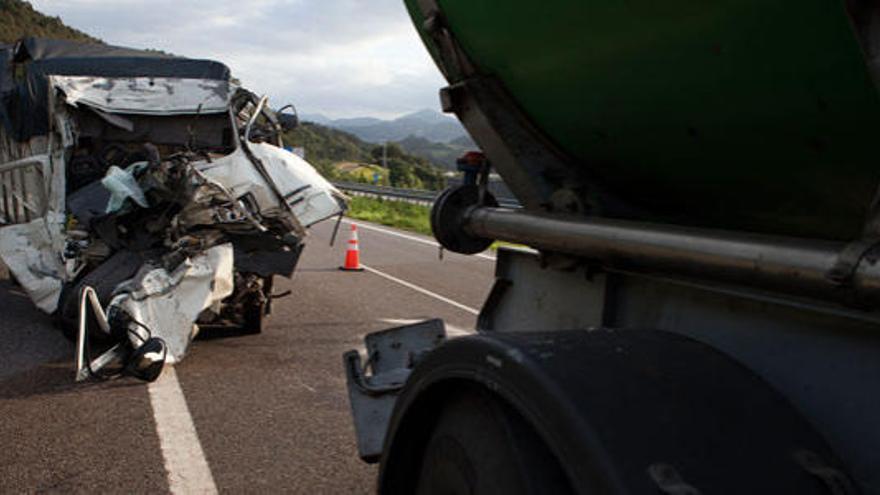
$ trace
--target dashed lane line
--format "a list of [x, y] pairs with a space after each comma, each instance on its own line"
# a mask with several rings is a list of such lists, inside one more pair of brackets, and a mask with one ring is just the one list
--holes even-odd
[[183, 393], [173, 366], [166, 366], [159, 378], [148, 386], [150, 400], [154, 416], [169, 485], [169, 491], [173, 494], [217, 494], [217, 488], [200, 442]]
[[479, 315], [479, 310], [465, 305], [424, 288], [368, 266], [362, 265], [365, 270], [372, 273], [403, 286], [416, 291], [433, 298], [446, 303], [474, 315]]

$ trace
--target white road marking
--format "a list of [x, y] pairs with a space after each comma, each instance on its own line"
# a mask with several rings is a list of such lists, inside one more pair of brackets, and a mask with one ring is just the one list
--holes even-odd
[[[444, 322], [447, 336], [452, 337], [457, 337], [475, 334], [476, 332], [472, 330], [468, 330], [457, 327]], [[394, 325], [409, 325], [425, 321], [421, 319], [404, 319], [384, 318], [380, 318], [379, 321]]]
[[[344, 219], [343, 222], [350, 224], [355, 224], [360, 228], [366, 229], [405, 239], [439, 248], [440, 246], [437, 242], [383, 228], [377, 227], [373, 225], [359, 221], [353, 221], [348, 219]], [[472, 256], [492, 261], [496, 261], [496, 257], [482, 253], [479, 253]]]
[[478, 310], [455, 301], [416, 285], [383, 272], [363, 264], [362, 266], [367, 271], [373, 273], [389, 280], [433, 298], [441, 301], [463, 310], [474, 315], [480, 315]]
[[292, 376], [297, 380], [302, 387], [308, 390], [313, 393], [316, 393], [317, 391], [315, 388], [309, 385], [297, 375], [294, 374], [290, 376]]
[[214, 494], [218, 492], [212, 474], [196, 432], [192, 419], [173, 366], [166, 366], [162, 374], [156, 381], [149, 384], [148, 389], [163, 457], [169, 485], [169, 491], [173, 494]]

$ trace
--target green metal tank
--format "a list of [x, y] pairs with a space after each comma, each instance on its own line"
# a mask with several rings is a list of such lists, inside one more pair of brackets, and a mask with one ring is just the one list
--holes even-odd
[[[479, 76], [496, 80], [516, 109], [562, 156], [562, 162], [578, 177], [630, 206], [593, 209], [606, 215], [718, 228], [842, 240], [859, 238], [880, 180], [880, 100], [876, 80], [880, 69], [880, 46], [872, 47], [880, 37], [880, 8], [868, 1], [793, 0], [633, 1], [586, 0], [526, 1], [405, 0], [419, 34], [451, 85]], [[516, 194], [528, 186], [510, 163], [498, 168]], [[463, 120], [480, 145], [484, 141], [480, 127]], [[550, 189], [566, 188], [565, 181], [550, 179]]]

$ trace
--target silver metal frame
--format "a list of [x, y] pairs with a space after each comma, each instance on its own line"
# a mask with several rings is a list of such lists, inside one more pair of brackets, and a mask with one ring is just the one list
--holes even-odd
[[103, 308], [94, 289], [89, 286], [85, 286], [81, 294], [79, 309], [79, 321], [76, 354], [76, 370], [75, 381], [79, 382], [88, 379], [91, 372], [100, 370], [111, 362], [122, 357], [125, 353], [123, 344], [117, 344], [87, 364], [85, 352], [87, 325], [87, 302], [89, 303], [100, 327], [105, 333], [110, 334], [110, 326]]
[[[46, 191], [47, 180], [43, 169], [44, 163], [38, 158], [32, 157], [0, 165], [0, 225], [26, 223], [46, 215], [48, 208], [48, 199]], [[27, 176], [30, 172], [36, 175], [35, 191], [28, 191]]]

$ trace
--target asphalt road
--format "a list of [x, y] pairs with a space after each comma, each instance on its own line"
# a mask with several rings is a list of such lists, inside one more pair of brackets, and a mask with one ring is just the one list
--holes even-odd
[[[73, 384], [73, 347], [8, 279], [4, 268], [0, 273], [0, 492], [82, 492], [125, 493], [185, 491], [331, 493], [374, 493], [376, 468], [358, 460], [342, 368], [342, 352], [361, 345], [364, 334], [408, 321], [441, 316], [458, 334], [475, 326], [474, 308], [479, 308], [491, 287], [494, 265], [489, 256], [462, 256], [448, 253], [439, 261], [437, 248], [429, 238], [366, 225], [360, 229], [361, 261], [372, 270], [356, 273], [339, 271], [348, 233], [344, 227], [335, 248], [329, 248], [330, 222], [314, 228], [294, 279], [276, 279], [276, 292], [291, 290], [291, 296], [277, 300], [262, 335], [196, 340], [187, 358], [161, 379], [164, 389], [130, 379], [84, 384]], [[179, 382], [182, 407], [167, 411], [162, 400]], [[191, 424], [195, 429], [192, 436], [164, 424], [168, 421]], [[201, 473], [191, 474], [186, 466], [197, 465], [199, 456], [207, 463]], [[193, 460], [181, 469], [180, 458]]]

